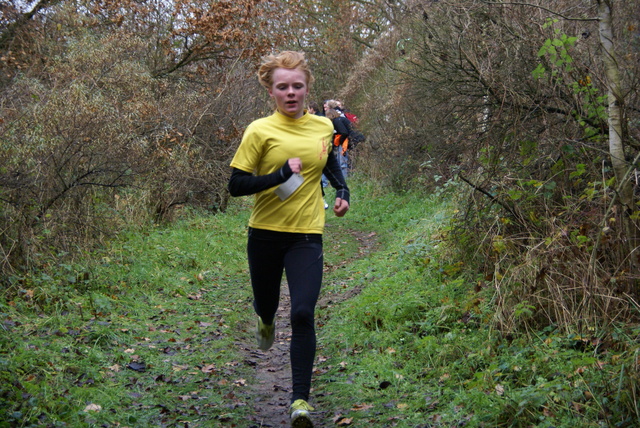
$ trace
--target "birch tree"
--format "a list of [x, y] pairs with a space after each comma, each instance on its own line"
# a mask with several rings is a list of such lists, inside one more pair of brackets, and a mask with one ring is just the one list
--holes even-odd
[[[435, 187], [451, 176], [467, 180], [461, 187], [465, 193], [455, 234], [460, 256], [468, 266], [479, 266], [500, 295], [495, 317], [506, 330], [515, 326], [514, 305], [527, 301], [537, 309], [536, 319], [567, 327], [577, 320], [606, 320], [632, 309], [627, 296], [637, 299], [636, 230], [634, 219], [638, 215], [631, 172], [638, 147], [640, 69], [638, 65], [638, 2], [559, 0], [552, 3], [542, 0], [514, 1], [441, 0], [436, 2], [424, 0], [411, 2], [405, 25], [399, 22], [389, 34], [390, 44], [375, 47], [389, 69], [402, 76], [386, 95], [381, 89], [363, 111], [378, 111], [376, 133], [368, 132], [388, 152], [375, 154], [384, 161], [390, 182]], [[379, 75], [369, 73], [371, 83]]]
[[620, 72], [614, 45], [614, 34], [612, 20], [612, 2], [608, 0], [598, 0], [599, 26], [599, 34], [602, 51], [602, 61], [604, 65], [608, 99], [609, 149], [610, 156], [617, 183], [617, 196], [623, 211], [622, 217], [625, 222], [625, 229], [629, 245], [630, 259], [632, 266], [638, 266], [637, 257], [632, 256], [638, 248], [639, 240], [637, 226], [632, 219], [634, 213], [637, 209], [634, 198], [633, 185], [631, 178], [633, 167], [626, 159], [625, 148], [625, 136], [623, 124], [624, 118], [623, 106], [625, 102], [621, 84]]

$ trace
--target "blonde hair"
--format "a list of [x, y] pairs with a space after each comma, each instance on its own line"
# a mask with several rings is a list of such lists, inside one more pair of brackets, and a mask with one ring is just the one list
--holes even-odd
[[327, 110], [325, 114], [326, 117], [332, 120], [340, 116], [340, 113], [336, 110], [332, 108], [331, 108]]
[[259, 82], [265, 88], [270, 89], [273, 84], [273, 74], [276, 68], [299, 69], [305, 74], [307, 81], [307, 85], [310, 86], [314, 80], [307, 62], [305, 58], [304, 53], [295, 51], [284, 51], [276, 55], [271, 55], [264, 57], [257, 73]]

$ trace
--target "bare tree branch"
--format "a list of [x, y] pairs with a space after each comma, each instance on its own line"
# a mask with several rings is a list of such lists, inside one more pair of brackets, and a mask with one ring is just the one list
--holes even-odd
[[572, 21], [599, 21], [599, 17], [591, 18], [574, 18], [568, 17], [560, 13], [550, 9], [543, 6], [528, 3], [516, 2], [500, 2], [486, 1], [485, 3], [490, 5], [511, 6], [521, 6], [537, 8], [543, 10], [552, 14], [553, 15], [560, 17], [565, 20]]
[[16, 35], [19, 29], [26, 25], [36, 14], [46, 7], [53, 5], [61, 1], [62, 0], [39, 0], [30, 11], [19, 15], [17, 19], [9, 25], [7, 27], [0, 35], [0, 50], [5, 50], [9, 45]]

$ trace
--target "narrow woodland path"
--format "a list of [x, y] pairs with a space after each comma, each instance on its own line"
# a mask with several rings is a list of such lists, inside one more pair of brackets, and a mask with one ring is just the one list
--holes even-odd
[[[255, 377], [251, 383], [253, 402], [248, 404], [255, 410], [250, 427], [284, 427], [289, 426], [289, 416], [288, 412], [291, 390], [291, 377], [289, 355], [289, 348], [291, 332], [289, 318], [290, 303], [287, 284], [283, 281], [280, 305], [276, 319], [276, 335], [274, 344], [271, 349], [265, 352], [258, 350], [255, 342], [244, 343], [240, 342], [237, 344], [243, 351], [245, 355], [245, 363], [256, 368]], [[358, 252], [334, 265], [325, 265], [325, 274], [346, 265], [356, 259], [364, 257], [376, 249], [377, 243], [376, 233], [364, 233], [352, 230], [348, 232], [358, 241]], [[331, 409], [321, 409], [313, 395], [313, 386], [323, 379], [314, 375], [310, 403], [317, 407], [313, 415], [314, 426], [319, 428], [333, 426]], [[328, 292], [325, 279], [317, 307], [321, 308], [341, 302], [357, 294], [360, 289], [350, 289], [342, 293], [337, 294]], [[317, 328], [317, 334], [321, 335], [321, 328]], [[249, 331], [253, 332], [253, 326], [248, 326]], [[323, 321], [316, 319], [316, 324]]]

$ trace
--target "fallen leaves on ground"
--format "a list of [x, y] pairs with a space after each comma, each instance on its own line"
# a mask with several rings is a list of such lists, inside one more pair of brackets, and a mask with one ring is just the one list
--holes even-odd
[[102, 408], [100, 405], [92, 403], [90, 403], [84, 408], [84, 412], [88, 412], [92, 411], [94, 412], [98, 412], [102, 410]]

